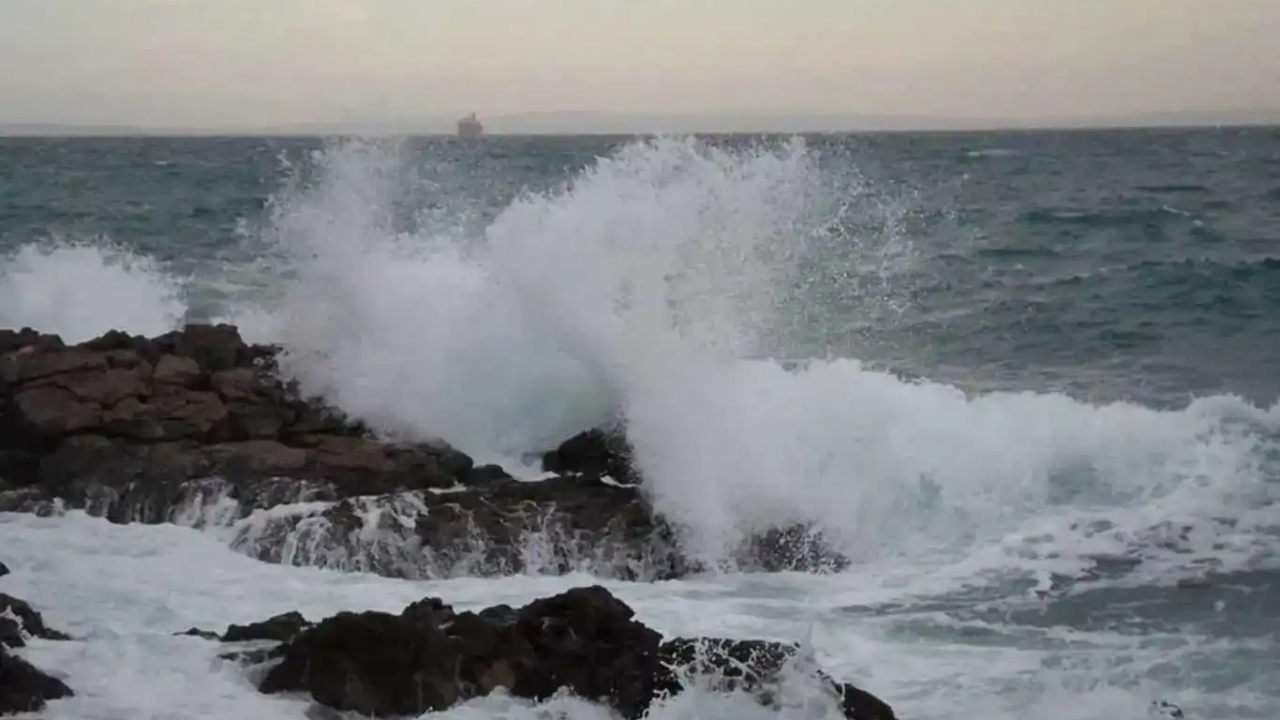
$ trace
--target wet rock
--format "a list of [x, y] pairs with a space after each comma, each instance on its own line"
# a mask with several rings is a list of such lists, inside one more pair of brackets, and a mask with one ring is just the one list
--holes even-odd
[[42, 615], [24, 601], [0, 593], [0, 715], [37, 711], [43, 708], [47, 701], [73, 695], [72, 691], [61, 681], [36, 668], [21, 658], [11, 653], [9, 649], [24, 647], [27, 639], [32, 637], [51, 640], [67, 640], [69, 636], [46, 627]]
[[[713, 638], [678, 638], [664, 643], [659, 650], [666, 674], [661, 676], [660, 688], [668, 692], [678, 692], [685, 678], [695, 674], [704, 678], [705, 685], [718, 692], [740, 691], [753, 694], [763, 705], [774, 705], [776, 692], [786, 669], [798, 667], [799, 645], [757, 640], [737, 640]], [[853, 720], [896, 720], [890, 706], [875, 696], [847, 683], [838, 683], [814, 666], [811, 672], [818, 685], [842, 710], [845, 716]]]
[[655, 515], [637, 488], [611, 486], [588, 478], [562, 477], [536, 482], [500, 480], [462, 492], [443, 493], [423, 492], [348, 499], [323, 508], [304, 509], [292, 515], [277, 513], [259, 525], [244, 528], [232, 546], [263, 561], [373, 572], [388, 576], [414, 579], [465, 575], [488, 576], [528, 572], [558, 574], [582, 570], [602, 576], [636, 580], [650, 580], [683, 576], [691, 569], [681, 553], [673, 529]]
[[[503, 687], [514, 696], [542, 700], [566, 689], [577, 696], [611, 705], [623, 718], [641, 718], [657, 696], [680, 691], [693, 673], [720, 678], [714, 689], [755, 691], [763, 704], [771, 702], [768, 689], [795, 654], [795, 647], [769, 642], [710, 639], [662, 641], [660, 634], [635, 620], [633, 610], [602, 587], [592, 585], [538, 600], [518, 609], [501, 606], [459, 614], [436, 597], [414, 603], [398, 615], [382, 612], [340, 613], [306, 629], [271, 654], [281, 660], [267, 671], [258, 688], [264, 693], [305, 692], [326, 707], [378, 717], [415, 715], [444, 709]], [[847, 717], [862, 720], [894, 720], [892, 710], [876, 698], [851, 686], [838, 684], [815, 671]]]
[[47, 674], [9, 651], [4, 645], [0, 645], [0, 715], [35, 712], [42, 710], [48, 701], [72, 696], [73, 692], [64, 682]]
[[2, 562], [0, 562], [0, 577], [10, 574], [10, 569]]
[[544, 454], [542, 458], [543, 471], [561, 474], [579, 474], [597, 477], [610, 477], [618, 482], [637, 483], [641, 480], [632, 463], [632, 449], [622, 431], [613, 430], [591, 429], [574, 436], [565, 441], [556, 449]]
[[25, 639], [31, 637], [49, 640], [68, 640], [69, 636], [46, 626], [41, 614], [24, 601], [5, 594], [0, 594], [0, 645], [17, 648], [25, 646]]
[[796, 523], [779, 528], [775, 527], [749, 537], [738, 550], [735, 558], [738, 569], [748, 571], [780, 572], [787, 571], [804, 571], [821, 573], [842, 571], [850, 565], [850, 560], [834, 548], [821, 531], [802, 523]]
[[[544, 465], [561, 476], [534, 483], [516, 481], [499, 466], [476, 466], [473, 459], [442, 441], [406, 442], [375, 438], [366, 427], [319, 401], [301, 397], [295, 383], [275, 375], [276, 347], [245, 344], [233, 326], [192, 325], [152, 339], [114, 331], [74, 347], [32, 330], [0, 332], [0, 509], [48, 515], [74, 508], [118, 522], [238, 525], [233, 547], [265, 561], [363, 571], [408, 578], [586, 570], [622, 580], [674, 578], [700, 569], [681, 555], [678, 529], [656, 515], [639, 488], [599, 482], [605, 476], [635, 484], [630, 449], [620, 431], [592, 430], [571, 438], [544, 458]], [[834, 570], [846, 564], [817, 534], [798, 524], [751, 538], [732, 561], [748, 570]], [[309, 503], [269, 514], [263, 511], [294, 503]]]
[[230, 625], [221, 638], [225, 642], [238, 642], [260, 640], [270, 640], [282, 642], [289, 640], [311, 625], [300, 613], [294, 611], [279, 615], [263, 621], [246, 625]]

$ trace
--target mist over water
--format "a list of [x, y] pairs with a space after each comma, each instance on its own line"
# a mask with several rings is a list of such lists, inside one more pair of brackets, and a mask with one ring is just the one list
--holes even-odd
[[[959, 666], [971, 650], [955, 623], [986, 623], [997, 647], [1055, 646], [1034, 619], [1010, 624], [984, 616], [984, 602], [1037, 603], [1107, 588], [1116, 593], [1277, 569], [1280, 556], [1280, 406], [1226, 392], [1160, 405], [1129, 399], [1090, 402], [1056, 388], [986, 389], [948, 377], [910, 380], [875, 363], [877, 335], [856, 330], [867, 323], [921, 323], [926, 345], [938, 316], [915, 317], [907, 307], [942, 283], [908, 233], [911, 198], [877, 186], [847, 161], [836, 163], [801, 139], [720, 146], [690, 139], [664, 138], [628, 143], [560, 183], [519, 193], [475, 230], [474, 217], [449, 219], [402, 143], [331, 143], [297, 166], [269, 202], [248, 256], [211, 262], [205, 276], [253, 275], [256, 289], [226, 298], [218, 318], [237, 323], [248, 339], [283, 344], [282, 368], [314, 393], [392, 433], [447, 439], [478, 458], [501, 458], [514, 471], [522, 454], [540, 451], [585, 428], [623, 420], [653, 503], [684, 528], [688, 549], [726, 572], [728, 551], [750, 532], [795, 522], [809, 522], [855, 561], [842, 581], [798, 579], [764, 593], [796, 593], [829, 614], [886, 616], [905, 605], [939, 603], [884, 632], [956, 639]], [[104, 243], [55, 243], [17, 248], [0, 267], [0, 326], [32, 325], [78, 342], [113, 327], [155, 335], [182, 321], [200, 285], [147, 255]], [[1104, 657], [1121, 651], [1142, 655], [1136, 678], [1175, 653], [1171, 645], [1137, 650], [1116, 637], [1091, 637]], [[806, 329], [837, 319], [844, 346], [840, 353], [815, 354]], [[1098, 686], [1088, 709], [1141, 707], [1138, 690]], [[1076, 716], [1058, 702], [1076, 690], [1065, 680], [1028, 702], [1058, 720]], [[948, 666], [903, 671], [931, 678], [948, 678]], [[1013, 151], [966, 161], [1020, 162]], [[1013, 303], [1040, 291], [1003, 287]], [[1091, 665], [1083, 672], [1099, 684], [1108, 671]], [[969, 707], [1003, 712], [972, 695]], [[957, 302], [950, 312], [978, 312]]]

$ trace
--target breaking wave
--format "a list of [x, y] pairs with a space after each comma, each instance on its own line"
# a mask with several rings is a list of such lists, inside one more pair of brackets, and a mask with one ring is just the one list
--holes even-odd
[[[591, 426], [624, 419], [654, 504], [687, 528], [687, 547], [713, 564], [752, 530], [798, 521], [812, 523], [856, 561], [853, 567], [934, 577], [1030, 574], [1043, 590], [1064, 576], [1087, 576], [1102, 558], [1127, 558], [1144, 581], [1277, 565], [1280, 410], [1225, 396], [1202, 398], [1174, 411], [1123, 403], [1093, 406], [1058, 393], [974, 393], [933, 381], [908, 381], [843, 357], [784, 364], [769, 357], [795, 357], [786, 339], [836, 297], [844, 308], [879, 302], [912, 254], [865, 214], [891, 211], [852, 173], [835, 171], [800, 141], [724, 149], [681, 138], [632, 143], [551, 191], [523, 194], [489, 223], [482, 236], [458, 240], [459, 232], [415, 232], [401, 221], [403, 155], [396, 144], [353, 142], [332, 145], [275, 198], [264, 238], [277, 279], [272, 298], [248, 298], [227, 316], [252, 338], [285, 344], [284, 368], [312, 391], [388, 430], [446, 438], [480, 458], [519, 458]], [[165, 330], [183, 314], [180, 285], [147, 260], [83, 245], [23, 250], [7, 261], [0, 286], [5, 325], [31, 324], [79, 339], [116, 325], [147, 334]]]

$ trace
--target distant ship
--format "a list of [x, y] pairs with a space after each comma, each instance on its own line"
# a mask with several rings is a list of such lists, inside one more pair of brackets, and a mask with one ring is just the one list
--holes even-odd
[[474, 138], [480, 136], [484, 128], [474, 112], [458, 121], [457, 126], [457, 133], [460, 138]]

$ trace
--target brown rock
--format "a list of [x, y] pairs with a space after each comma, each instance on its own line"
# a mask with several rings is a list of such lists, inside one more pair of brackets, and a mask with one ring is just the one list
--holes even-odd
[[33, 381], [24, 387], [30, 388], [41, 387], [57, 387], [68, 391], [80, 401], [110, 407], [128, 398], [145, 398], [151, 396], [150, 385], [147, 377], [149, 368], [139, 365], [132, 368], [110, 368], [92, 372], [80, 372], [60, 374]]
[[248, 441], [222, 443], [208, 447], [206, 453], [219, 473], [230, 478], [252, 478], [268, 476], [287, 476], [302, 473], [312, 461], [311, 454], [302, 449], [292, 448], [272, 440], [250, 440]]
[[60, 374], [78, 372], [91, 372], [106, 369], [108, 360], [101, 354], [78, 349], [54, 350], [39, 350], [30, 346], [5, 355], [0, 361], [0, 378], [9, 383], [20, 384], [41, 378]]
[[47, 438], [57, 438], [73, 433], [100, 427], [103, 421], [103, 409], [95, 403], [82, 401], [70, 391], [63, 388], [51, 386], [38, 386], [20, 390], [14, 394], [12, 403], [13, 417], [11, 421], [29, 431]]
[[250, 353], [235, 327], [225, 324], [214, 326], [203, 324], [187, 324], [181, 333], [177, 333], [174, 342], [173, 354], [194, 359], [203, 372], [214, 373], [248, 364]]
[[162, 355], [155, 367], [153, 381], [157, 385], [167, 385], [185, 388], [194, 388], [198, 386], [202, 377], [201, 369], [198, 363], [192, 358], [173, 355]]
[[129, 398], [106, 413], [103, 419], [105, 426], [111, 434], [137, 441], [152, 442], [190, 438], [196, 439], [207, 437], [216, 426], [227, 418], [228, 412], [218, 395], [211, 392], [177, 390], [155, 395], [148, 403]]

